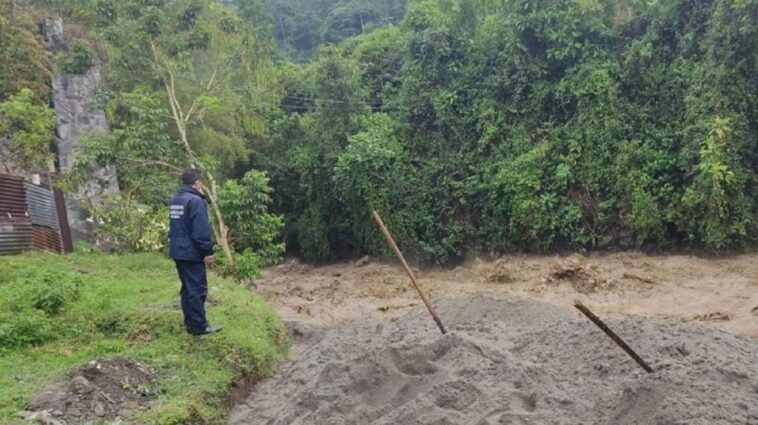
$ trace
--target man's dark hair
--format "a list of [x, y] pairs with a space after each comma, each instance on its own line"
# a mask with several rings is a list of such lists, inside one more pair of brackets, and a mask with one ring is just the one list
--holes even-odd
[[201, 179], [201, 172], [195, 169], [190, 168], [183, 171], [181, 178], [182, 184], [187, 185], [193, 185], [197, 181]]

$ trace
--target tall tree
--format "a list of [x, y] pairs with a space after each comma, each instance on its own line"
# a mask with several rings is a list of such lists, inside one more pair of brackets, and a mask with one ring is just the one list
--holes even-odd
[[180, 147], [184, 163], [202, 169], [208, 181], [207, 190], [214, 218], [214, 233], [228, 261], [233, 261], [233, 254], [228, 239], [228, 229], [218, 201], [220, 167], [228, 169], [247, 157], [245, 133], [260, 131], [260, 123], [241, 116], [246, 107], [242, 95], [261, 93], [257, 88], [269, 83], [272, 64], [257, 58], [262, 50], [254, 31], [248, 31], [244, 20], [234, 9], [210, 0], [182, 1], [158, 1], [142, 7], [138, 2], [114, 2], [103, 0], [97, 6], [99, 26], [111, 58], [109, 77], [116, 91], [131, 91], [147, 85], [146, 89], [162, 93], [169, 113], [170, 127]]

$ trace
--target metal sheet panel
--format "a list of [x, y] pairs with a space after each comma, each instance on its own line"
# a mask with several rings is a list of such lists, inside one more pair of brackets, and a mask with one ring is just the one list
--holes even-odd
[[67, 213], [63, 192], [59, 189], [54, 189], [54, 193], [56, 204], [58, 218], [60, 225], [60, 233], [61, 235], [63, 252], [69, 253], [73, 252], [73, 244]]
[[31, 250], [33, 246], [33, 234], [32, 225], [28, 218], [10, 219], [0, 217], [0, 255], [17, 254], [26, 251]]
[[33, 234], [33, 248], [39, 250], [44, 250], [59, 253], [63, 252], [60, 232], [58, 230], [43, 226], [36, 225], [32, 224]]
[[60, 225], [57, 214], [55, 199], [53, 191], [30, 183], [25, 183], [26, 197], [29, 214], [32, 224], [46, 227], [58, 230]]
[[24, 179], [21, 177], [0, 174], [0, 217], [5, 218], [17, 218], [26, 217], [28, 212], [24, 183]]

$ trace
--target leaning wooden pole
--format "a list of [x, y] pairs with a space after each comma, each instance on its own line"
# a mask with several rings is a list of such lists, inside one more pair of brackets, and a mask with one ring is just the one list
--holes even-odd
[[389, 246], [394, 252], [398, 258], [409, 277], [412, 283], [425, 304], [442, 334], [446, 334], [446, 330], [444, 326], [433, 308], [430, 301], [422, 289], [415, 276], [388, 230], [378, 213], [374, 210], [373, 216]]
[[616, 334], [601, 320], [591, 311], [579, 301], [575, 299], [574, 306], [601, 329], [605, 333], [631, 357], [648, 373], [654, 373], [653, 369], [630, 347]]

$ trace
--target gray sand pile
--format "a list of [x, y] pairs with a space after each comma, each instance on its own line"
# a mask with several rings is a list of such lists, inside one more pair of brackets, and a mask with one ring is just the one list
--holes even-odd
[[632, 345], [657, 371], [649, 376], [590, 322], [576, 314], [539, 301], [502, 295], [479, 294], [466, 298], [440, 301], [439, 314], [451, 332], [443, 337], [422, 309], [392, 323], [369, 319], [351, 322], [316, 335], [295, 361], [283, 366], [278, 375], [260, 384], [244, 405], [236, 407], [229, 418], [232, 424], [611, 424], [758, 425], [758, 343], [700, 325], [640, 319], [608, 320], [609, 325]]

